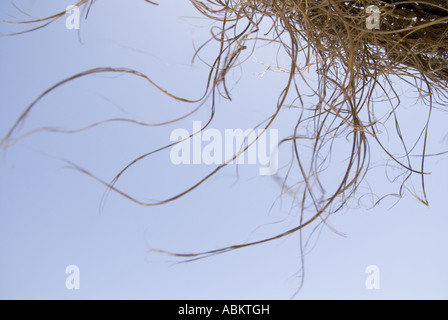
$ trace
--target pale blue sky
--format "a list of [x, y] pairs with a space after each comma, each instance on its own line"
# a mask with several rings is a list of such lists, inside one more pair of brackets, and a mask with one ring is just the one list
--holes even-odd
[[[297, 218], [287, 205], [270, 207], [280, 193], [279, 186], [269, 177], [258, 176], [258, 166], [242, 166], [237, 180], [234, 166], [228, 168], [198, 189], [180, 200], [158, 207], [140, 207], [116, 195], [110, 195], [101, 214], [99, 207], [104, 190], [103, 186], [76, 171], [64, 169], [65, 164], [56, 158], [44, 156], [39, 151], [72, 161], [109, 181], [126, 163], [144, 153], [167, 144], [172, 130], [181, 127], [191, 131], [192, 120], [205, 120], [210, 112], [207, 105], [187, 121], [165, 127], [143, 128], [125, 124], [110, 124], [74, 135], [38, 133], [21, 141], [7, 152], [0, 174], [0, 298], [115, 299], [289, 299], [300, 283], [294, 276], [300, 267], [298, 235], [191, 263], [172, 265], [173, 258], [148, 252], [147, 244], [163, 249], [181, 252], [204, 251], [270, 236], [294, 225]], [[88, 20], [82, 22], [80, 45], [76, 31], [67, 30], [63, 19], [42, 30], [14, 37], [0, 37], [0, 136], [4, 136], [21, 113], [39, 94], [59, 81], [83, 70], [102, 66], [134, 68], [146, 74], [163, 87], [179, 95], [194, 99], [202, 96], [208, 69], [198, 61], [194, 66], [189, 65], [193, 54], [192, 37], [198, 45], [210, 35], [206, 20], [186, 19], [182, 17], [200, 17], [189, 1], [167, 1], [156, 7], [141, 1], [98, 0], [93, 6]], [[446, 185], [448, 171], [446, 157], [428, 161], [427, 193], [430, 203], [429, 209], [408, 196], [392, 207], [393, 200], [371, 210], [356, 208], [339, 213], [330, 219], [331, 226], [348, 236], [343, 238], [324, 227], [314, 249], [305, 258], [305, 285], [295, 299], [375, 299], [448, 298], [448, 281]], [[30, 114], [23, 130], [50, 125], [66, 128], [77, 128], [92, 122], [121, 115], [117, 107], [147, 121], [163, 121], [184, 113], [194, 107], [171, 100], [140, 80], [129, 77], [94, 76], [77, 80], [60, 88], [42, 100]], [[242, 70], [231, 76], [240, 83], [234, 88], [232, 102], [219, 99], [213, 128], [251, 128], [272, 112], [285, 79], [284, 75], [269, 73], [262, 77], [256, 76], [264, 70], [259, 63], [250, 58]], [[165, 152], [139, 164], [124, 177], [119, 186], [144, 200], [165, 198], [178, 193], [210, 171], [210, 166], [174, 166], [169, 161], [169, 153]], [[73, 1], [19, 1], [25, 9], [37, 17], [52, 14]], [[431, 150], [446, 150], [446, 115], [437, 112], [431, 128]], [[405, 98], [407, 89], [403, 87], [403, 130], [412, 129], [424, 106], [411, 107]], [[74, 264], [81, 269], [81, 290], [71, 292], [65, 288], [65, 267]], [[365, 268], [369, 265], [379, 265], [381, 272], [381, 290], [367, 290]], [[0, 3], [1, 20], [9, 15], [20, 16], [7, 1]], [[276, 125], [284, 136], [291, 133], [287, 113]], [[384, 172], [380, 171], [375, 186], [387, 189]], [[203, 57], [213, 58], [212, 46]]]

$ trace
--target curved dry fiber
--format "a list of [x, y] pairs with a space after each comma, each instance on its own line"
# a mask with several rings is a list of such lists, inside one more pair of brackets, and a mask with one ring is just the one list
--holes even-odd
[[[171, 97], [187, 103], [201, 103], [207, 99], [212, 99], [212, 116], [205, 126], [213, 119], [216, 95], [231, 98], [225, 79], [231, 69], [243, 62], [243, 55], [257, 50], [257, 43], [265, 42], [278, 47], [288, 56], [289, 66], [286, 71], [278, 66], [271, 67], [288, 72], [289, 76], [272, 115], [264, 124], [265, 129], [269, 128], [282, 110], [292, 103], [301, 110], [290, 136], [281, 142], [291, 144], [294, 161], [286, 170], [281, 191], [288, 194], [296, 186], [293, 196], [301, 215], [298, 225], [280, 234], [261, 240], [198, 253], [181, 254], [158, 251], [192, 259], [196, 259], [274, 240], [301, 230], [315, 221], [323, 223], [328, 216], [344, 208], [350, 199], [355, 198], [359, 187], [369, 171], [369, 143], [376, 143], [403, 172], [398, 196], [402, 195], [411, 176], [421, 175], [422, 195], [416, 197], [427, 205], [424, 183], [426, 146], [429, 119], [434, 105], [446, 103], [448, 74], [448, 3], [444, 0], [406, 1], [275, 0], [219, 1], [189, 0], [203, 15], [215, 21], [212, 40], [221, 44], [216, 59], [210, 63], [210, 73], [204, 94], [200, 99], [193, 101], [174, 96], [156, 85], [151, 79], [135, 70], [107, 68], [88, 70], [56, 84], [32, 103], [2, 141], [4, 147], [9, 145], [18, 126], [41, 98], [59, 86], [77, 78], [95, 73], [114, 72], [131, 74], [143, 78]], [[417, 140], [410, 146], [406, 145], [400, 134], [396, 109], [399, 105], [399, 99], [391, 83], [399, 78], [414, 87], [420, 98], [427, 105], [428, 120]], [[130, 200], [146, 206], [159, 205], [175, 200], [198, 187], [227, 164], [219, 166], [208, 175], [184, 192], [157, 203], [147, 203], [137, 200], [114, 186], [129, 166], [172, 145], [148, 153], [131, 162], [109, 184], [81, 168], [77, 168]], [[349, 150], [337, 185], [328, 187], [321, 178], [330, 164], [336, 140], [348, 144]], [[398, 137], [402, 143], [404, 152], [398, 156], [395, 150], [388, 150], [379, 137], [378, 130], [390, 119], [396, 124]], [[380, 29], [370, 29], [365, 26], [369, 15], [365, 9], [372, 5], [378, 7], [380, 14]], [[385, 118], [375, 115], [374, 100], [385, 96], [391, 104]], [[317, 85], [307, 81], [303, 71], [312, 68], [318, 75]], [[29, 22], [41, 24], [38, 28], [60, 17], [61, 13], [50, 17]], [[312, 151], [305, 156], [299, 146], [306, 142]], [[410, 159], [411, 154], [418, 154], [421, 161], [417, 167]], [[83, 0], [77, 4], [89, 8], [94, 1]], [[313, 103], [305, 102], [302, 98], [307, 85], [308, 97]], [[206, 44], [197, 50], [198, 57]], [[293, 164], [297, 171], [293, 174]]]

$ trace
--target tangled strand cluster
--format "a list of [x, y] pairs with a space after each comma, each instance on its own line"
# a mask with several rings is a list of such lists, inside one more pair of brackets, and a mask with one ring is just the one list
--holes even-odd
[[[162, 252], [192, 259], [196, 259], [274, 240], [296, 232], [316, 221], [324, 223], [327, 217], [345, 207], [348, 201], [354, 197], [369, 171], [370, 143], [376, 143], [403, 172], [398, 196], [402, 195], [411, 176], [421, 176], [422, 196], [416, 196], [427, 205], [424, 182], [426, 148], [430, 115], [435, 104], [446, 105], [448, 91], [448, 0], [403, 1], [357, 0], [190, 0], [197, 10], [214, 22], [211, 40], [220, 44], [215, 60], [210, 63], [210, 72], [204, 95], [195, 101], [180, 98], [159, 87], [145, 75], [131, 69], [97, 68], [78, 74], [55, 85], [33, 102], [1, 142], [5, 146], [33, 106], [44, 96], [59, 86], [77, 78], [96, 73], [113, 72], [126, 73], [143, 78], [174, 99], [189, 103], [200, 103], [209, 97], [212, 101], [212, 111], [208, 126], [214, 115], [216, 95], [231, 98], [227, 83], [229, 71], [243, 62], [245, 53], [256, 51], [258, 42], [266, 42], [273, 46], [278, 46], [288, 58], [288, 77], [272, 115], [265, 123], [264, 129], [271, 127], [280, 112], [293, 102], [299, 105], [300, 114], [290, 136], [281, 141], [291, 143], [293, 160], [283, 179], [282, 192], [292, 194], [301, 213], [300, 220], [296, 226], [280, 234], [254, 242], [235, 245], [205, 252], [185, 254]], [[399, 120], [396, 110], [401, 101], [392, 84], [398, 79], [412, 85], [428, 109], [428, 119], [417, 140], [409, 148], [399, 134]], [[170, 145], [146, 154], [130, 162], [110, 184], [79, 168], [84, 172], [130, 200], [145, 206], [160, 205], [177, 199], [198, 187], [228, 164], [221, 165], [187, 190], [163, 201], [145, 204], [115, 187], [116, 182], [132, 165], [156, 152], [167, 149]], [[348, 143], [348, 153], [341, 171], [342, 176], [336, 185], [330, 185], [321, 178], [330, 166], [336, 140]], [[397, 157], [395, 150], [389, 150], [380, 138], [379, 130], [390, 118], [395, 123], [404, 152]], [[365, 26], [369, 15], [365, 8], [373, 5], [379, 9], [380, 29], [370, 29]], [[374, 110], [375, 98], [386, 97], [390, 108], [384, 117], [378, 116]], [[37, 29], [63, 16], [62, 12], [48, 18], [26, 22], [42, 24]], [[303, 71], [314, 69], [317, 76], [317, 83], [307, 81]], [[305, 105], [303, 96], [305, 92], [313, 99], [310, 107]], [[82, 0], [77, 4], [89, 9], [94, 1]], [[419, 155], [420, 163], [416, 166], [411, 159], [412, 154]], [[306, 141], [311, 152], [304, 155], [302, 145]], [[205, 44], [197, 50], [196, 56], [200, 56]]]

